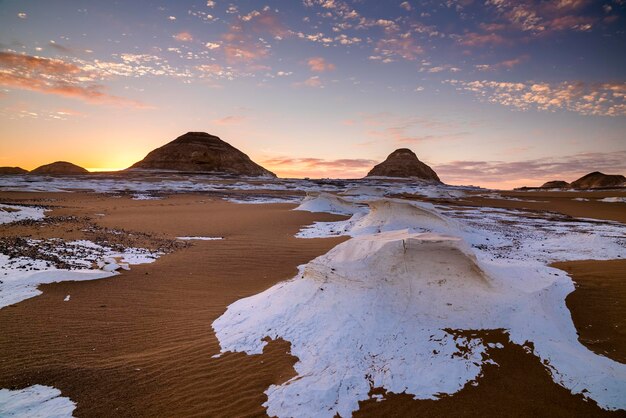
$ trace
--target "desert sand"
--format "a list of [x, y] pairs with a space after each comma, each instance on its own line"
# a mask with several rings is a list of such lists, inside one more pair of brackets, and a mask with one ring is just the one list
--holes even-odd
[[[220, 344], [215, 335], [214, 324], [233, 302], [259, 293], [296, 275], [298, 266], [324, 254], [346, 240], [347, 236], [306, 239], [295, 238], [298, 231], [316, 221], [344, 220], [361, 209], [338, 198], [326, 209], [339, 215], [293, 211], [295, 204], [235, 204], [203, 193], [168, 195], [159, 200], [141, 200], [96, 193], [54, 193], [0, 192], [0, 202], [8, 204], [43, 204], [51, 208], [44, 222], [29, 221], [0, 225], [0, 237], [59, 238], [75, 240], [103, 237], [121, 243], [165, 252], [153, 263], [136, 265], [118, 275], [98, 280], [40, 285], [43, 294], [0, 309], [0, 388], [19, 389], [37, 384], [55, 387], [76, 404], [75, 416], [264, 416], [268, 386], [283, 383], [296, 375], [290, 342], [270, 341], [259, 356], [230, 352], [220, 355]], [[371, 400], [361, 402], [355, 416], [472, 416], [478, 415], [625, 416], [623, 411], [609, 411], [557, 384], [531, 350], [511, 343], [503, 331], [464, 332], [501, 348], [488, 348], [488, 356], [498, 364], [486, 364], [476, 385], [470, 384], [456, 393], [434, 400], [415, 400], [409, 395], [385, 393], [373, 388]], [[623, 363], [625, 350], [623, 330], [626, 287], [624, 261], [565, 262], [555, 265], [571, 274], [578, 287], [566, 299], [581, 342], [593, 351]], [[529, 207], [537, 217], [551, 218], [545, 210], [589, 218], [622, 221], [619, 203], [571, 201], [587, 194], [558, 195], [524, 192], [523, 198], [548, 201], [540, 203], [467, 197], [470, 207]], [[394, 209], [399, 223], [415, 214], [401, 205]], [[418, 209], [436, 229], [449, 227], [445, 222]], [[180, 240], [176, 237], [222, 238], [213, 240]], [[366, 223], [362, 220], [352, 227], [359, 232]], [[375, 210], [369, 217], [379, 222]]]

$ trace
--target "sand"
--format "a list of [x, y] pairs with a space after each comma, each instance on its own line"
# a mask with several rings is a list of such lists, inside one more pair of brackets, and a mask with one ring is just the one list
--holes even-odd
[[[254, 294], [295, 274], [297, 266], [329, 250], [343, 239], [303, 240], [292, 237], [300, 227], [316, 220], [333, 220], [338, 216], [289, 211], [294, 205], [239, 205], [191, 196], [179, 196], [160, 201], [133, 201], [129, 199], [105, 199], [89, 195], [46, 195], [57, 200], [54, 204], [68, 205], [53, 211], [53, 215], [108, 213], [97, 221], [103, 225], [174, 236], [194, 235], [223, 236], [225, 240], [196, 242], [149, 265], [135, 267], [119, 276], [90, 282], [66, 282], [43, 286], [44, 294], [0, 311], [0, 388], [25, 387], [35, 383], [53, 386], [77, 403], [76, 416], [226, 416], [263, 414], [264, 388], [290, 376], [294, 359], [286, 354], [288, 343], [270, 344], [267, 356], [230, 355], [220, 359], [210, 358], [220, 350], [210, 325], [234, 300]], [[67, 295], [71, 295], [70, 302], [62, 302]], [[39, 234], [38, 227], [31, 234]]]
[[[170, 196], [162, 200], [134, 200], [94, 194], [64, 193], [0, 193], [0, 203], [43, 203], [51, 206], [50, 217], [78, 216], [80, 220], [63, 219], [52, 225], [1, 226], [1, 236], [61, 237], [67, 239], [84, 238], [82, 218], [105, 228], [113, 228], [147, 234], [139, 239], [147, 245], [184, 236], [224, 237], [220, 240], [193, 241], [148, 265], [138, 265], [116, 277], [86, 282], [66, 282], [42, 286], [43, 294], [0, 311], [0, 387], [13, 389], [38, 384], [52, 386], [77, 403], [76, 416], [262, 416], [267, 386], [284, 382], [295, 374], [289, 342], [270, 341], [262, 355], [226, 354], [219, 358], [211, 358], [220, 350], [211, 325], [234, 301], [256, 294], [296, 274], [296, 267], [330, 250], [347, 238], [299, 239], [293, 237], [300, 228], [313, 222], [346, 219], [341, 216], [290, 210], [296, 205], [237, 205], [198, 194]], [[537, 358], [507, 341], [501, 333], [491, 332], [484, 338], [504, 344], [504, 348], [489, 353], [500, 366], [488, 366], [477, 387], [469, 386], [454, 395], [438, 401], [416, 401], [405, 395], [387, 395], [384, 402], [364, 401], [357, 416], [467, 416], [471, 415], [624, 416], [623, 412], [610, 413], [555, 384]], [[580, 287], [566, 299], [583, 344], [623, 363], [623, 335], [610, 330], [623, 325], [626, 282], [623, 278], [623, 262], [569, 262], [558, 266], [573, 274]], [[585, 209], [586, 217], [619, 220], [600, 206]], [[608, 289], [612, 303], [603, 307], [589, 301], [604, 298]], [[601, 344], [587, 344], [591, 340], [602, 339]]]
[[572, 277], [576, 284], [577, 289], [567, 297], [566, 302], [580, 336], [580, 341], [594, 352], [606, 356], [622, 363], [626, 363], [626, 260], [594, 261], [556, 262], [553, 266], [568, 272]]
[[[501, 192], [502, 196], [522, 200], [509, 200], [493, 199], [471, 196], [467, 198], [468, 203], [483, 206], [488, 206], [502, 208], [530, 209], [536, 211], [547, 211], [560, 213], [574, 217], [616, 221], [626, 223], [626, 204], [605, 202], [599, 200], [607, 197], [626, 196], [626, 192], [622, 191], [574, 192], [552, 192], [548, 191], [514, 192]], [[573, 200], [575, 199], [588, 199], [586, 200]]]

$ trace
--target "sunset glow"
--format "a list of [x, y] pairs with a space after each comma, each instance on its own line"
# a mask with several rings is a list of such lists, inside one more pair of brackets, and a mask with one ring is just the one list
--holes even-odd
[[58, 160], [70, 161], [96, 172], [127, 168], [151, 151], [188, 131], [203, 131], [219, 136], [280, 177], [360, 178], [396, 148], [409, 148], [437, 171], [444, 183], [503, 188], [538, 184], [555, 179], [573, 180], [593, 170], [622, 174], [626, 168], [626, 3], [619, 0], [506, 1], [353, 1], [329, 0], [224, 2], [218, 1], [143, 2], [4, 1], [0, 10], [0, 165], [29, 169]]

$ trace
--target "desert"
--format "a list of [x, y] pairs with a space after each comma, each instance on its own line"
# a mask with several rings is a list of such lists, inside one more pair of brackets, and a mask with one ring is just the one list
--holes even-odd
[[624, 397], [623, 335], [624, 261], [624, 203], [605, 200], [626, 195], [625, 191], [509, 192], [446, 185], [435, 179], [374, 177], [318, 182], [311, 180], [241, 177], [235, 181], [212, 174], [130, 172], [126, 174], [46, 175], [24, 174], [27, 184], [14, 175], [0, 178], [2, 274], [0, 320], [2, 357], [0, 408], [28, 399], [26, 412], [56, 404], [60, 415], [102, 416], [113, 410], [120, 415], [147, 416], [237, 415], [314, 416], [442, 415], [495, 409], [528, 415], [536, 413], [575, 416], [619, 415]]
[[414, 417], [626, 417], [626, 0], [311, 0], [45, 1], [0, 1], [0, 418], [201, 417], [343, 418]]

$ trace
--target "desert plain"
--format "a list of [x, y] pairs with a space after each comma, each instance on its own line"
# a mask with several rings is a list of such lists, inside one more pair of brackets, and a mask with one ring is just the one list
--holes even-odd
[[3, 222], [0, 226], [3, 274], [52, 274], [51, 278], [22, 279], [17, 288], [3, 280], [0, 316], [0, 386], [6, 394], [26, 393], [31, 406], [79, 416], [253, 416], [351, 416], [473, 416], [477, 415], [624, 416], [626, 332], [626, 259], [625, 192], [617, 190], [591, 191], [499, 191], [379, 178], [350, 181], [231, 179], [148, 174], [131, 177], [29, 177], [29, 182], [0, 192]]

